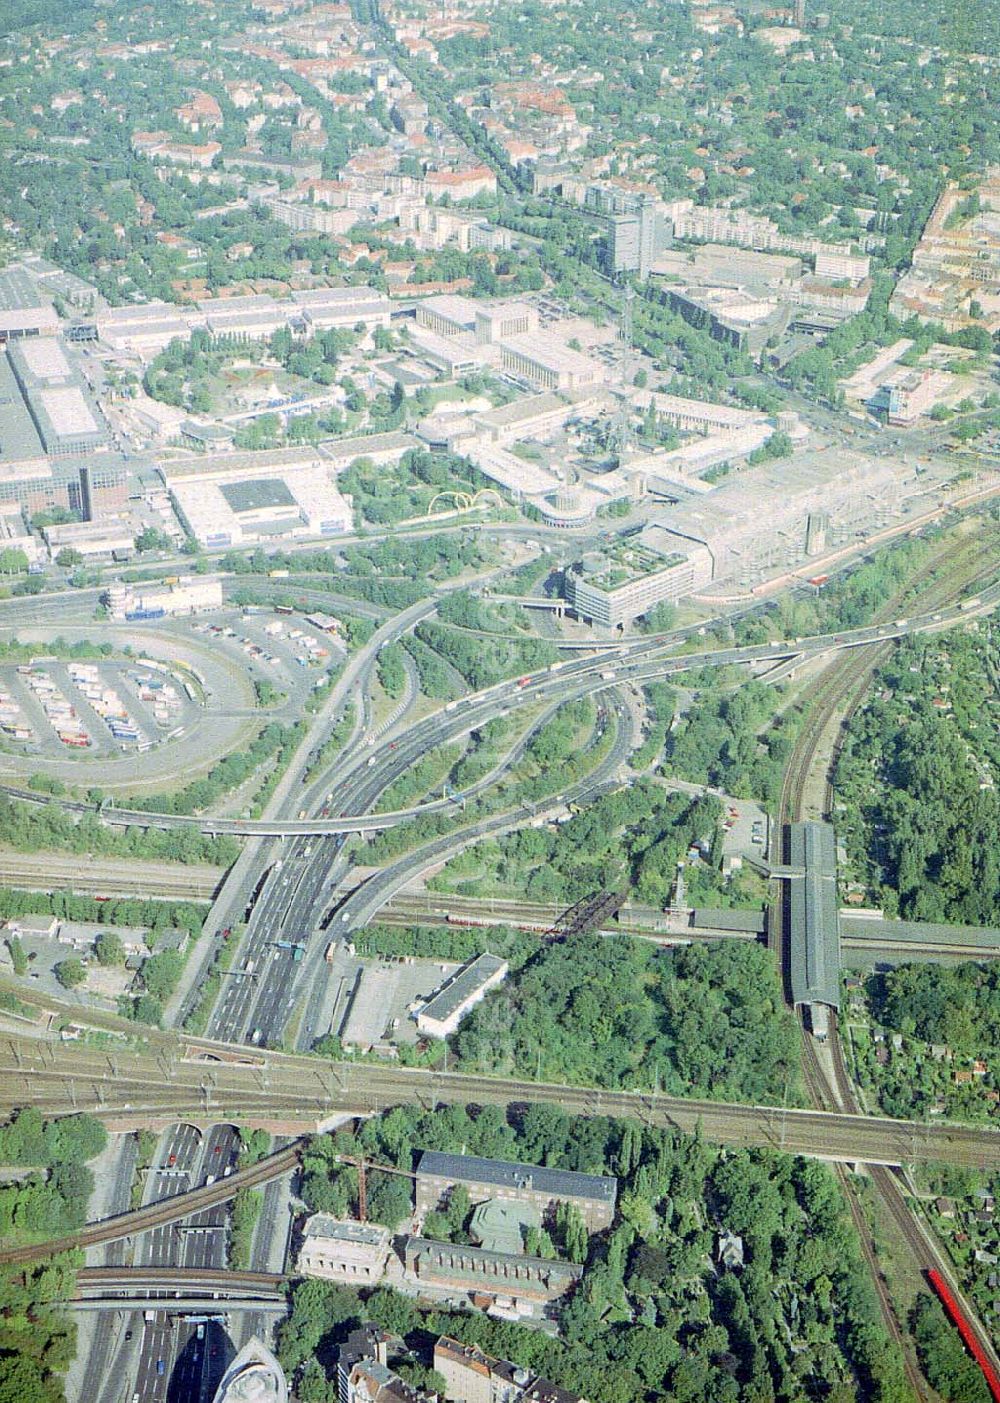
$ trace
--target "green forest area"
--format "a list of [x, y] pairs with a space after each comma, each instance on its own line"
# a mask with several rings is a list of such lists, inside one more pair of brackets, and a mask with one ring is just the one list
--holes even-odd
[[720, 802], [710, 795], [693, 800], [687, 795], [671, 793], [652, 780], [639, 780], [582, 806], [569, 821], [554, 828], [526, 829], [471, 846], [448, 861], [430, 884], [435, 889], [450, 889], [464, 895], [513, 895], [533, 901], [570, 904], [600, 889], [615, 890], [630, 886], [636, 899], [662, 906], [668, 896], [678, 861], [694, 842], [708, 838], [710, 846], [721, 816]]
[[627, 1089], [637, 1086], [678, 1094], [762, 1103], [800, 1100], [797, 1029], [783, 1005], [779, 981], [767, 952], [755, 943], [731, 943], [664, 950], [627, 936], [599, 939], [590, 934], [547, 945], [467, 1016], [453, 1041], [460, 1060], [471, 1071]]
[[996, 1121], [1000, 1102], [1000, 973], [995, 964], [968, 962], [959, 965], [905, 964], [870, 975], [863, 988], [870, 1025], [850, 1026], [851, 1039], [859, 1080], [888, 1115], [920, 1119], [933, 1114], [985, 1124]]
[[[301, 1397], [328, 1400], [337, 1344], [359, 1321], [370, 1319], [403, 1338], [410, 1351], [408, 1366], [428, 1369], [432, 1341], [443, 1332], [533, 1369], [598, 1403], [732, 1403], [756, 1397], [791, 1403], [810, 1397], [855, 1403], [897, 1403], [908, 1398], [898, 1356], [885, 1335], [873, 1290], [847, 1212], [828, 1167], [759, 1151], [721, 1151], [690, 1136], [599, 1118], [581, 1121], [548, 1107], [528, 1107], [510, 1124], [498, 1108], [449, 1107], [432, 1113], [401, 1107], [366, 1122], [356, 1139], [346, 1134], [315, 1138], [305, 1156], [304, 1197], [310, 1208], [342, 1214], [356, 1204], [357, 1172], [335, 1158], [346, 1153], [411, 1170], [421, 1149], [453, 1150], [618, 1177], [618, 1213], [611, 1229], [587, 1241], [573, 1215], [556, 1214], [532, 1243], [550, 1253], [584, 1259], [583, 1283], [560, 1307], [560, 1337], [468, 1312], [422, 1306], [384, 1286], [363, 1294], [320, 1280], [294, 1287], [291, 1314], [279, 1334], [279, 1354]], [[375, 1221], [399, 1227], [412, 1211], [407, 1180], [369, 1173], [370, 1210]], [[463, 1235], [464, 1207], [460, 1194], [444, 1213], [431, 1214], [427, 1226], [459, 1241]], [[745, 1255], [742, 1269], [719, 1261], [720, 1233], [738, 1235]]]
[[238, 857], [239, 843], [225, 835], [215, 838], [199, 834], [195, 826], [167, 831], [111, 828], [103, 824], [95, 814], [85, 814], [79, 818], [63, 809], [56, 801], [41, 808], [0, 795], [0, 829], [5, 844], [18, 851], [58, 850], [81, 854], [142, 859], [159, 859], [191, 864], [209, 864], [227, 867]]
[[850, 871], [887, 913], [911, 919], [988, 926], [1000, 926], [1000, 855], [995, 838], [1000, 829], [1000, 733], [997, 722], [1000, 712], [1000, 631], [990, 622], [935, 637], [904, 640], [877, 675], [869, 699], [850, 721], [835, 776], [839, 836], [847, 849]]
[[[0, 1165], [25, 1169], [24, 1177], [0, 1187], [0, 1240], [6, 1245], [25, 1244], [72, 1232], [86, 1221], [87, 1206], [94, 1180], [87, 1163], [104, 1150], [108, 1137], [99, 1122], [83, 1114], [46, 1122], [35, 1108], [26, 1108], [0, 1129]], [[76, 1350], [76, 1326], [60, 1305], [72, 1295], [76, 1267], [82, 1264], [82, 1254], [62, 1254], [36, 1265], [0, 1267], [0, 1398], [6, 1403], [59, 1403], [63, 1396], [61, 1377], [72, 1361]]]

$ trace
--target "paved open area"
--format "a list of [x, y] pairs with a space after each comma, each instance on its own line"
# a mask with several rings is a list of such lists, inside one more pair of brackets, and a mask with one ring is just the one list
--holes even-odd
[[192, 778], [247, 741], [269, 719], [291, 724], [301, 716], [304, 702], [347, 654], [331, 616], [278, 615], [273, 609], [229, 609], [207, 617], [128, 624], [95, 621], [90, 624], [18, 628], [17, 641], [33, 649], [26, 662], [0, 665], [0, 777], [16, 783], [38, 774], [66, 784], [97, 785], [103, 792], [126, 794], [176, 786], [177, 776]]

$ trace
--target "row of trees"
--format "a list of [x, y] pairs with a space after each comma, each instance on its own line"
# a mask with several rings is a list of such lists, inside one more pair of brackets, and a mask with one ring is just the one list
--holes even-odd
[[[192, 864], [204, 863], [228, 867], [238, 856], [239, 848], [235, 840], [226, 836], [212, 838], [199, 834], [194, 827], [168, 831], [113, 828], [105, 825], [92, 813], [78, 817], [55, 804], [38, 807], [0, 796], [0, 823], [6, 844], [19, 851], [60, 850], [80, 854], [128, 858], [150, 858]], [[152, 811], [169, 812], [169, 809], [157, 809], [150, 800], [135, 802]]]
[[132, 801], [135, 807], [153, 813], [188, 815], [203, 812], [219, 799], [245, 782], [265, 763], [271, 762], [280, 769], [284, 760], [290, 757], [302, 735], [301, 723], [290, 727], [273, 721], [264, 727], [245, 749], [227, 754], [203, 777], [192, 781], [179, 791], [142, 797]]
[[182, 929], [195, 936], [201, 933], [206, 908], [193, 903], [177, 903], [133, 897], [104, 900], [71, 892], [32, 892], [0, 887], [0, 920], [29, 914], [51, 914], [68, 921], [147, 929], [147, 946], [155, 948], [157, 933], [169, 929]]

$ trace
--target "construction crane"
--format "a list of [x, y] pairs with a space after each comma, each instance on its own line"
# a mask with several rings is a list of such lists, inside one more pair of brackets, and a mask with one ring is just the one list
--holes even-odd
[[364, 1157], [354, 1157], [341, 1154], [337, 1156], [337, 1162], [352, 1165], [358, 1169], [358, 1218], [361, 1223], [367, 1222], [367, 1171], [372, 1169], [410, 1179], [415, 1181], [417, 1177], [415, 1172], [366, 1160]]

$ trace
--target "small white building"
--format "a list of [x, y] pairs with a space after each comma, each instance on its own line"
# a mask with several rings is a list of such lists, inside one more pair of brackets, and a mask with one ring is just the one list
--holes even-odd
[[373, 1284], [381, 1280], [389, 1253], [390, 1237], [388, 1229], [376, 1224], [337, 1219], [317, 1212], [306, 1221], [298, 1266], [302, 1275], [351, 1284]]
[[489, 953], [484, 953], [468, 961], [446, 979], [443, 983], [415, 1014], [416, 1027], [422, 1034], [443, 1039], [454, 1032], [464, 1016], [507, 976], [510, 967], [506, 961]]

